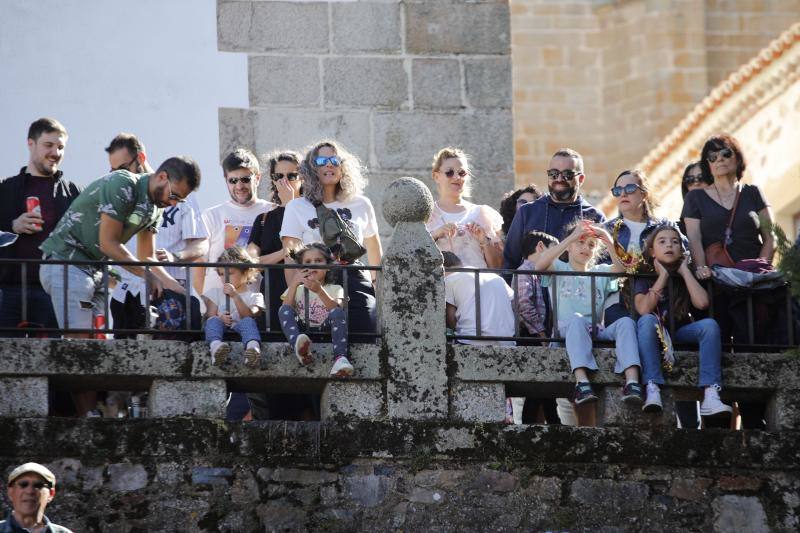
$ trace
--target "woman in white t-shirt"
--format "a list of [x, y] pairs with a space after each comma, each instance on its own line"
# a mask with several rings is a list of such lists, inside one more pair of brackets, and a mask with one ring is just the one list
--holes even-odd
[[[359, 160], [334, 141], [327, 140], [318, 143], [308, 151], [299, 169], [304, 185], [303, 197], [292, 200], [286, 206], [280, 234], [286, 248], [295, 249], [304, 244], [323, 242], [319, 229], [315, 203], [322, 203], [326, 208], [334, 209], [348, 225], [357, 239], [367, 249], [367, 258], [370, 265], [380, 266], [382, 251], [374, 209], [369, 199], [362, 195], [367, 180], [362, 175], [363, 168]], [[347, 288], [349, 332], [354, 333], [375, 333], [375, 295], [371, 277], [363, 270], [348, 270]], [[344, 285], [338, 274], [337, 284]]]
[[465, 266], [484, 268], [501, 268], [503, 261], [503, 246], [500, 232], [503, 221], [502, 216], [494, 209], [487, 205], [477, 205], [463, 199], [470, 196], [470, 188], [471, 174], [469, 166], [469, 156], [457, 148], [445, 147], [434, 156], [432, 167], [432, 176], [437, 188], [438, 197], [426, 227], [440, 250], [454, 252]]

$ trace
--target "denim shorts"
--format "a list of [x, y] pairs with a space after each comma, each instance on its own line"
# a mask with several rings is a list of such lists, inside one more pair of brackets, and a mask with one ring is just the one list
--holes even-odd
[[60, 328], [91, 329], [94, 321], [94, 316], [104, 314], [106, 293], [103, 284], [103, 275], [101, 271], [91, 274], [73, 265], [67, 266], [67, 280], [66, 311], [67, 315], [65, 318], [64, 285], [64, 265], [44, 264], [40, 268], [39, 273], [40, 281], [43, 288], [51, 297], [53, 308]]

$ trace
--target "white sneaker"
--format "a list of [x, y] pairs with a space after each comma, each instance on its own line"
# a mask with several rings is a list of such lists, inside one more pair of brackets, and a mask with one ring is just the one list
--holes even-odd
[[245, 364], [247, 366], [253, 368], [258, 366], [261, 360], [260, 343], [254, 340], [248, 343], [244, 352]]
[[646, 400], [642, 408], [643, 412], [650, 413], [661, 413], [663, 408], [660, 393], [659, 385], [651, 381], [647, 383], [646, 392]]
[[219, 341], [212, 341], [210, 345], [210, 350], [212, 361], [213, 366], [222, 366], [227, 360], [229, 353], [230, 355], [231, 348], [229, 344], [225, 342]]
[[305, 334], [301, 334], [297, 337], [294, 349], [297, 358], [301, 365], [310, 365], [313, 361], [313, 356], [311, 352], [312, 340]]
[[719, 391], [722, 389], [717, 385], [712, 385], [705, 388], [705, 395], [700, 407], [700, 415], [707, 417], [729, 417], [732, 412], [732, 408], [721, 401], [719, 395]]
[[354, 370], [353, 366], [346, 357], [341, 356], [336, 359], [332, 368], [329, 375], [337, 377], [348, 377], [352, 375]]

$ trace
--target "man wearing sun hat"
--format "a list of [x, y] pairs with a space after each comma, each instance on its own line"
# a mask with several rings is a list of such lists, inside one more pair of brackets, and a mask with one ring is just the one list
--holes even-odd
[[7, 494], [12, 506], [12, 510], [0, 524], [0, 533], [72, 533], [68, 529], [50, 522], [44, 514], [45, 508], [54, 499], [56, 479], [53, 473], [41, 464], [30, 462], [17, 467], [8, 475]]

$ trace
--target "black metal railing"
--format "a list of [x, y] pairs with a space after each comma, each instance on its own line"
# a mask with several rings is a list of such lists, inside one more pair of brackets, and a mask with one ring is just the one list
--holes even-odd
[[[192, 272], [199, 268], [223, 268], [225, 282], [229, 282], [230, 270], [245, 267], [258, 269], [264, 281], [261, 285], [266, 307], [264, 314], [267, 327], [260, 330], [262, 341], [279, 341], [286, 340], [278, 324], [272, 324], [269, 308], [270, 302], [270, 276], [278, 275], [283, 276], [285, 270], [310, 269], [341, 271], [341, 284], [344, 293], [343, 306], [346, 323], [349, 329], [349, 288], [348, 271], [377, 272], [375, 286], [380, 282], [381, 267], [357, 264], [349, 265], [332, 265], [316, 264], [312, 265], [290, 264], [267, 265], [255, 263], [246, 265], [214, 262], [180, 262], [162, 263], [158, 262], [108, 261], [33, 259], [27, 260], [0, 258], [0, 268], [10, 269], [16, 267], [20, 269], [21, 309], [21, 326], [0, 327], [0, 337], [11, 332], [16, 335], [41, 336], [79, 334], [102, 335], [169, 334], [197, 337], [203, 334], [203, 329], [192, 329], [192, 300], [195, 296], [199, 299], [200, 295], [192, 290]], [[62, 290], [64, 327], [48, 328], [41, 324], [32, 323], [29, 311], [28, 292], [28, 271], [31, 265], [41, 266], [47, 264], [63, 266], [63, 286]], [[116, 328], [111, 325], [110, 314], [110, 268], [136, 266], [144, 268], [144, 328]], [[184, 328], [175, 330], [156, 329], [151, 322], [150, 310], [154, 289], [149, 278], [153, 267], [183, 267], [185, 276], [184, 307], [186, 315]], [[68, 266], [83, 267], [90, 271], [102, 273], [102, 290], [105, 294], [102, 312], [105, 322], [102, 328], [70, 328], [68, 306], [69, 283]], [[352, 341], [370, 342], [380, 337], [380, 304], [376, 290], [376, 328], [370, 331], [348, 331], [348, 338]], [[309, 293], [305, 290], [304, 323], [309, 325]], [[330, 333], [312, 330], [308, 333], [313, 338], [330, 339]], [[230, 309], [230, 297], [226, 295], [226, 306]]]
[[[521, 316], [519, 312], [519, 276], [525, 275], [561, 277], [589, 277], [591, 297], [591, 339], [600, 346], [612, 346], [614, 341], [601, 340], [597, 339], [597, 327], [602, 317], [597, 316], [596, 278], [628, 278], [632, 284], [635, 278], [644, 279], [656, 279], [658, 274], [595, 272], [547, 271], [463, 267], [446, 268], [447, 272], [466, 272], [474, 274], [475, 292], [475, 335], [447, 334], [448, 340], [513, 341], [538, 342], [543, 344], [565, 342], [565, 338], [560, 335], [557, 318], [559, 294], [556, 290], [549, 290], [550, 306], [550, 314], [552, 318], [552, 327], [547, 336], [529, 337], [520, 335]], [[515, 336], [499, 336], [481, 335], [482, 327], [482, 316], [480, 298], [480, 280], [478, 276], [482, 273], [492, 273], [508, 279], [512, 279], [511, 287], [514, 293], [513, 306], [515, 313]], [[737, 342], [732, 339], [722, 339], [723, 348], [728, 350], [773, 352], [796, 348], [798, 340], [795, 335], [795, 324], [799, 318], [792, 300], [788, 282], [776, 289], [783, 289], [786, 320], [786, 339], [777, 339], [775, 343], [756, 343], [754, 307], [753, 300], [765, 289], [735, 289], [736, 294], [746, 297], [747, 342]], [[720, 289], [712, 279], [701, 281], [709, 297], [708, 317], [716, 319], [719, 315], [714, 305], [715, 293]], [[678, 275], [674, 274], [669, 277], [666, 294], [669, 307], [673, 310], [674, 298], [674, 280]], [[664, 326], [671, 335], [676, 331], [675, 313], [669, 313], [670, 320]], [[635, 310], [630, 310], [632, 319], [639, 318]], [[675, 346], [696, 349], [696, 345], [682, 346], [676, 342]], [[551, 289], [558, 287], [554, 280], [550, 285]]]

